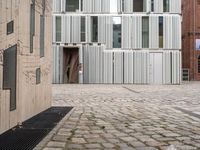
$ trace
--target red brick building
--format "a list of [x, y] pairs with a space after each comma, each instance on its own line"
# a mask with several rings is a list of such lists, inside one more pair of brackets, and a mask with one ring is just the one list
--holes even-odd
[[[183, 17], [182, 28], [182, 39], [183, 57], [182, 56], [183, 63], [183, 69], [189, 69], [189, 72], [190, 80], [200, 80], [200, 42], [197, 42], [200, 37], [200, 0], [182, 0], [182, 13]], [[199, 47], [199, 51], [198, 49], [197, 47]]]

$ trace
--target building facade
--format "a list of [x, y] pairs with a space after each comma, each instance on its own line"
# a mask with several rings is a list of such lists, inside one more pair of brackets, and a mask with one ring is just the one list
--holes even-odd
[[51, 50], [52, 42], [51, 21], [52, 23], [51, 9], [52, 7], [51, 0], [0, 0], [0, 71], [0, 134], [33, 116], [50, 107], [51, 105], [51, 81], [52, 75], [51, 70], [51, 56], [52, 52]]
[[54, 58], [53, 83], [84, 83], [137, 84], [181, 84], [181, 25], [181, 0], [53, 0], [53, 54]]
[[183, 17], [182, 30], [182, 36], [183, 60], [183, 68], [184, 70], [188, 70], [189, 78], [191, 80], [200, 80], [200, 19], [199, 21], [200, 13], [200, 1], [196, 0], [182, 0], [182, 13]]

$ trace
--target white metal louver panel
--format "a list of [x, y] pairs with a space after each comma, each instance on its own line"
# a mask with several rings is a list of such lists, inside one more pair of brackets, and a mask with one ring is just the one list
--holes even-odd
[[63, 76], [62, 78], [63, 70], [63, 63], [62, 65], [63, 60], [62, 58], [63, 54], [62, 47], [57, 46], [53, 46], [53, 59], [54, 57], [53, 61], [54, 59], [53, 64], [53, 83], [56, 84], [62, 83], [63, 79], [62, 81]]
[[80, 23], [81, 17], [79, 16], [72, 16], [71, 23], [72, 27], [71, 25], [71, 42], [74, 43], [80, 43], [80, 36], [81, 32], [80, 29], [81, 31]]
[[93, 9], [94, 7], [93, 12], [98, 13], [102, 12], [101, 11], [101, 0], [93, 0]]
[[127, 13], [132, 13], [133, 11], [133, 0], [124, 0], [124, 12]]
[[134, 83], [139, 84], [148, 84], [149, 82], [149, 70], [148, 65], [149, 67], [149, 52], [137, 52], [137, 50], [134, 54]]
[[86, 13], [92, 13], [93, 9], [93, 0], [83, 0], [83, 12]]
[[103, 79], [104, 83], [108, 83], [112, 84], [113, 82], [113, 52], [111, 51], [104, 51], [103, 55], [104, 59], [103, 68], [104, 68], [103, 73]]
[[132, 48], [135, 49], [141, 49], [142, 47], [142, 17], [140, 16], [133, 16], [132, 19], [132, 33], [131, 31], [132, 37]]
[[61, 0], [53, 0], [53, 12], [61, 12]]
[[83, 84], [83, 56], [84, 58], [83, 53], [83, 48], [81, 45], [79, 48], [79, 64], [82, 65], [78, 67], [80, 67], [79, 70], [79, 83], [82, 84]]
[[178, 16], [173, 16], [172, 19], [172, 49], [181, 49], [181, 17], [177, 15]]
[[150, 21], [149, 24], [149, 41], [150, 39], [149, 44], [149, 48], [153, 49], [153, 48], [157, 49], [155, 48], [159, 48], [159, 20], [158, 18], [160, 17], [156, 16], [150, 16], [149, 21]]
[[71, 42], [70, 38], [71, 32], [71, 16], [63, 15], [62, 16], [62, 26], [61, 24], [62, 36], [61, 34], [62, 38], [61, 39], [63, 40], [60, 40], [64, 43], [70, 43]]
[[110, 0], [101, 0], [101, 4], [102, 8], [101, 6], [101, 12], [104, 13], [109, 13], [110, 11]]
[[113, 52], [114, 54], [114, 63], [113, 68], [114, 66], [114, 83], [117, 84], [122, 84], [123, 82], [123, 69], [124, 71], [123, 67], [124, 65], [123, 61], [124, 63], [123, 56], [123, 51], [115, 51]]
[[134, 76], [133, 72], [134, 66], [133, 67], [134, 63], [132, 62], [134, 62], [133, 58], [134, 52], [132, 51], [124, 51], [124, 83], [127, 84], [133, 84], [133, 80]]
[[131, 49], [131, 39], [132, 33], [131, 35], [132, 25], [131, 16], [123, 16], [122, 19], [122, 48], [125, 49]]
[[[157, 13], [163, 13], [163, 0], [154, 0], [154, 12]], [[175, 0], [175, 1], [176, 1], [177, 0]]]
[[86, 45], [84, 46], [83, 47], [83, 82], [87, 84], [89, 83], [89, 57], [88, 46]]
[[91, 43], [91, 17], [90, 16], [86, 16], [86, 41], [87, 43]]
[[163, 43], [164, 49], [172, 49], [172, 39], [173, 41], [172, 32], [172, 16], [164, 16], [163, 20], [164, 24], [163, 31], [164, 29], [163, 34]]
[[112, 16], [106, 16], [106, 47], [108, 48], [112, 48], [113, 46], [113, 29]]
[[169, 51], [164, 51], [163, 54], [163, 84], [171, 84], [171, 52]]
[[61, 0], [61, 12], [65, 12], [66, 10], [66, 0]]
[[170, 16], [164, 16], [164, 49], [181, 49], [181, 20], [180, 16], [176, 15], [178, 16], [174, 16], [168, 15]]
[[104, 16], [98, 16], [98, 43], [102, 43], [105, 44], [106, 42], [106, 17]]
[[181, 14], [181, 0], [171, 0], [169, 1], [170, 7], [170, 13], [176, 13]]
[[178, 51], [172, 51], [172, 84], [180, 84], [181, 80], [180, 75], [181, 71], [180, 67], [181, 69], [181, 53]]

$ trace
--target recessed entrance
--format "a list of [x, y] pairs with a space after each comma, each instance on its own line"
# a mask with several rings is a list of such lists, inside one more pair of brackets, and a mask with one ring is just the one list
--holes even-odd
[[66, 84], [74, 84], [79, 83], [78, 75], [79, 73], [79, 48], [75, 47], [70, 47], [68, 48], [64, 48], [63, 51], [63, 83]]

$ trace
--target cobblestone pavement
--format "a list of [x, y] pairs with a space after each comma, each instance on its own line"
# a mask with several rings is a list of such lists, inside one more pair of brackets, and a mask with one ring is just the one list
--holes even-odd
[[178, 150], [191, 150], [200, 149], [200, 82], [192, 82], [181, 85], [130, 85], [54, 85], [53, 90], [53, 95], [54, 99], [53, 104], [55, 106], [74, 106], [74, 108], [70, 115], [64, 119], [52, 134], [49, 139], [45, 141], [45, 146], [44, 150], [82, 149], [99, 149], [146, 150], [165, 150], [174, 148]]

